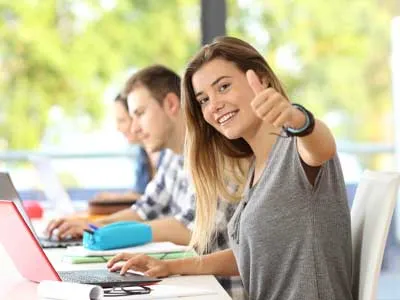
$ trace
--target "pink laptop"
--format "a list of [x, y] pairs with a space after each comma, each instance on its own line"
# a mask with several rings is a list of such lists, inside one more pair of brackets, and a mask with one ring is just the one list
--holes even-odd
[[160, 281], [160, 279], [132, 274], [122, 276], [117, 273], [110, 272], [106, 269], [70, 271], [60, 272], [56, 271], [40, 246], [37, 240], [21, 215], [14, 202], [10, 201], [0, 200], [0, 242], [4, 247], [8, 254], [23, 277], [34, 282], [39, 282], [43, 280], [47, 280], [64, 281], [99, 285], [105, 288], [117, 287], [140, 286], [150, 285]]

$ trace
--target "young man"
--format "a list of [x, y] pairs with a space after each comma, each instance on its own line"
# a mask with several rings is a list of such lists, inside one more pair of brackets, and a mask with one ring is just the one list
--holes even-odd
[[[146, 149], [150, 152], [155, 152], [166, 149], [162, 162], [154, 178], [148, 185], [144, 193], [132, 207], [99, 219], [92, 223], [100, 226], [119, 221], [137, 221], [148, 222], [152, 229], [153, 241], [169, 241], [179, 244], [189, 244], [191, 232], [190, 228], [194, 218], [194, 195], [193, 190], [189, 189], [188, 175], [183, 169], [183, 159], [182, 154], [184, 139], [184, 129], [183, 113], [180, 107], [180, 77], [173, 72], [161, 66], [154, 66], [142, 70], [135, 74], [127, 81], [124, 92], [129, 98], [131, 105], [136, 105], [132, 109], [132, 129], [139, 138]], [[82, 236], [84, 229], [89, 229], [89, 221], [63, 218], [51, 221], [45, 230], [49, 236], [55, 234], [61, 239], [68, 237], [78, 237]], [[143, 82], [142, 86], [137, 86], [137, 82]]]
[[[143, 195], [132, 207], [97, 220], [97, 225], [101, 226], [115, 222], [128, 220], [146, 222], [151, 226], [154, 241], [169, 241], [179, 244], [189, 244], [194, 218], [195, 199], [193, 188], [191, 188], [187, 171], [183, 168], [183, 151], [186, 127], [180, 102], [180, 79], [178, 75], [163, 66], [156, 65], [140, 70], [127, 81], [123, 92], [128, 100], [129, 111], [132, 118], [131, 130], [138, 136], [147, 151], [154, 152], [166, 149], [164, 157], [155, 177], [148, 185]], [[209, 250], [214, 251], [228, 248], [227, 224], [234, 211], [234, 206], [221, 202], [218, 209], [216, 224], [217, 229], [216, 236]], [[81, 236], [84, 229], [88, 229], [89, 225], [87, 221], [62, 218], [51, 222], [47, 228], [47, 232], [50, 236], [56, 228], [60, 238]], [[220, 278], [220, 282], [235, 299], [242, 299], [243, 291], [240, 279]]]

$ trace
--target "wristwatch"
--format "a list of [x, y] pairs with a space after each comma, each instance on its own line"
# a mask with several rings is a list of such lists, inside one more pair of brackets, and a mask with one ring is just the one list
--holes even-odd
[[309, 111], [303, 106], [302, 105], [293, 103], [292, 105], [297, 109], [304, 113], [304, 114], [306, 118], [306, 122], [304, 126], [302, 128], [296, 129], [288, 127], [283, 127], [283, 129], [286, 133], [288, 137], [294, 137], [292, 136], [302, 137], [306, 136], [312, 133], [315, 126], [315, 120], [313, 114]]

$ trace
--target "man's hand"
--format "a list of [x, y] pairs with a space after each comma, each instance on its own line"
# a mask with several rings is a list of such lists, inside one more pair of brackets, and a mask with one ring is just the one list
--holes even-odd
[[68, 238], [78, 238], [82, 237], [84, 229], [90, 229], [88, 225], [90, 223], [86, 220], [67, 218], [61, 218], [50, 221], [44, 233], [49, 237], [51, 237], [57, 228], [57, 238], [61, 240]]

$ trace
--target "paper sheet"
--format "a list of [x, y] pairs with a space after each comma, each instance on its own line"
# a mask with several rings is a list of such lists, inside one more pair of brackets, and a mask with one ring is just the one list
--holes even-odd
[[188, 250], [188, 246], [177, 245], [173, 243], [169, 242], [158, 242], [156, 243], [149, 243], [144, 245], [133, 247], [100, 251], [102, 250], [92, 250], [86, 249], [82, 246], [78, 246], [68, 247], [65, 253], [66, 256], [104, 256], [115, 255], [122, 252], [139, 253], [148, 253], [146, 254], [155, 253], [166, 253], [184, 251]]
[[[186, 287], [170, 285], [152, 285], [150, 294], [140, 295], [134, 295], [126, 296], [122, 297], [125, 300], [136, 300], [159, 299], [170, 299], [183, 297], [196, 296], [208, 295], [217, 294], [215, 291], [211, 290], [203, 289], [193, 287]], [[121, 300], [121, 297], [117, 297], [116, 296], [112, 297], [107, 296], [106, 300], [107, 299], [117, 299]]]
[[78, 299], [85, 300], [99, 300], [103, 299], [104, 295], [103, 290], [101, 287], [94, 285], [82, 284], [65, 282], [55, 281], [49, 281], [45, 280], [40, 283], [38, 287], [38, 294], [39, 298], [44, 299], [69, 300], [74, 300]]
[[[38, 295], [41, 300], [78, 300], [101, 300], [105, 298], [103, 290], [101, 287], [93, 285], [63, 282], [53, 281], [42, 281], [38, 287]], [[186, 287], [171, 285], [159, 285], [157, 284], [150, 286], [151, 290], [150, 294], [140, 295], [127, 295], [122, 297], [120, 296], [112, 296], [108, 295], [106, 299], [140, 300], [153, 299], [168, 299], [193, 296], [197, 296], [217, 294], [215, 291], [211, 290], [203, 289], [192, 287]]]

